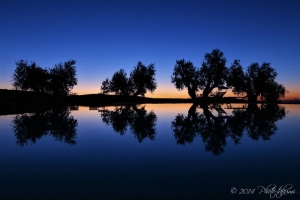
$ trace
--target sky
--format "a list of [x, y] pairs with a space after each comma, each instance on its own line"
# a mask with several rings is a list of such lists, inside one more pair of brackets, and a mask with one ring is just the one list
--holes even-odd
[[[184, 0], [180, 1], [172, 0], [65, 0], [0, 0], [0, 89], [12, 89], [11, 83], [11, 77], [16, 67], [15, 62], [22, 59], [35, 62], [43, 68], [52, 68], [55, 64], [73, 59], [77, 61], [76, 65], [78, 82], [72, 91], [81, 94], [95, 94], [100, 92], [100, 87], [103, 80], [122, 68], [129, 74], [140, 60], [144, 65], [155, 64], [158, 87], [153, 94], [146, 93], [148, 97], [173, 97], [188, 98], [187, 90], [178, 91], [171, 82], [171, 78], [176, 60], [183, 59], [191, 61], [196, 67], [200, 67], [206, 53], [210, 53], [214, 49], [220, 49], [226, 58], [228, 67], [233, 63], [234, 59], [239, 59], [244, 69], [254, 62], [269, 62], [278, 74], [276, 81], [285, 86], [288, 91], [286, 99], [300, 98], [300, 0], [294, 0]], [[227, 96], [233, 96], [229, 90]]]

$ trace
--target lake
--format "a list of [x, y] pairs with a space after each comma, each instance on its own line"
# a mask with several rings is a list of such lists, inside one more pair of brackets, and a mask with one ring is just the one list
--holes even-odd
[[269, 199], [273, 198], [288, 199], [299, 199], [300, 193], [300, 104], [245, 105], [241, 104], [225, 105], [159, 104], [145, 104], [143, 105], [133, 105], [94, 107], [73, 106], [69, 107], [37, 108], [35, 112], [4, 115], [0, 115], [0, 199], [142, 199]]

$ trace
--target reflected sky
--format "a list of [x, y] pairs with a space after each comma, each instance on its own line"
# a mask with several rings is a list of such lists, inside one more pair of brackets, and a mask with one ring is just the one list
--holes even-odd
[[[129, 199], [140, 199], [145, 197], [157, 199], [164, 198], [171, 199], [216, 198], [225, 197], [229, 199], [249, 199], [249, 196], [235, 196], [230, 193], [231, 187], [242, 188], [255, 188], [260, 185], [267, 186], [273, 182], [278, 186], [289, 184], [293, 184], [295, 189], [300, 192], [299, 177], [299, 159], [300, 155], [299, 146], [300, 137], [298, 133], [299, 127], [300, 105], [282, 105], [287, 113], [284, 118], [275, 122], [277, 129], [268, 142], [262, 139], [254, 140], [244, 131], [243, 135], [240, 139], [240, 144], [236, 145], [230, 137], [226, 137], [226, 145], [223, 152], [218, 156], [205, 149], [205, 144], [200, 136], [195, 137], [192, 142], [181, 145], [177, 144], [171, 125], [178, 114], [187, 115], [192, 104], [148, 104], [138, 106], [138, 110], [144, 108], [148, 114], [152, 111], [157, 118], [155, 122], [155, 136], [153, 140], [146, 137], [140, 143], [129, 127], [123, 134], [117, 133], [110, 124], [103, 123], [101, 113], [96, 110], [89, 110], [89, 107], [81, 107], [76, 111], [70, 111], [69, 116], [78, 122], [76, 129], [76, 145], [69, 145], [63, 142], [56, 141], [54, 137], [46, 134], [35, 142], [22, 146], [16, 144], [17, 139], [13, 130], [13, 121], [16, 115], [0, 116], [0, 159], [1, 165], [0, 178], [1, 196], [8, 197], [39, 199], [45, 196], [50, 199], [55, 197], [76, 199], [85, 198], [102, 198], [111, 197]], [[255, 198], [269, 199], [268, 195], [261, 196], [256, 194]], [[223, 105], [223, 109], [229, 116], [233, 109], [226, 109]], [[203, 109], [197, 106], [196, 111], [203, 114]], [[212, 109], [211, 113], [217, 117], [217, 111]], [[115, 107], [104, 108], [113, 111]]]

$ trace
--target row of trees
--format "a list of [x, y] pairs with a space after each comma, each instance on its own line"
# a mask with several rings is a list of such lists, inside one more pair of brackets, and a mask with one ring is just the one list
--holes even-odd
[[[195, 67], [192, 62], [183, 60], [177, 60], [171, 77], [171, 81], [175, 86], [176, 89], [180, 90], [187, 89], [189, 96], [193, 99], [197, 99], [197, 91], [202, 91], [202, 95], [205, 101], [214, 88], [231, 88], [234, 94], [238, 95], [245, 94], [250, 102], [255, 102], [259, 95], [269, 102], [273, 102], [284, 96], [286, 91], [284, 86], [275, 81], [277, 74], [276, 70], [271, 67], [270, 63], [263, 63], [260, 65], [257, 63], [252, 63], [245, 72], [239, 60], [235, 60], [230, 67], [226, 67], [226, 59], [223, 53], [219, 49], [215, 49], [210, 53], [206, 53], [204, 59], [200, 68]], [[16, 63], [16, 68], [13, 75], [12, 85], [17, 89], [33, 91], [39, 93], [46, 93], [51, 95], [64, 97], [70, 94], [73, 86], [77, 84], [75, 60], [70, 60], [66, 62], [57, 64], [52, 69], [44, 69], [38, 66], [33, 62], [29, 65], [27, 61], [21, 60]], [[107, 78], [102, 82], [101, 90], [104, 94], [111, 93], [124, 96], [143, 96], [148, 92], [153, 93], [157, 87], [157, 83], [155, 77], [155, 67], [152, 63], [146, 67], [142, 62], [138, 62], [128, 77], [125, 71], [122, 69], [114, 73], [111, 79]]]
[[[259, 96], [263, 97], [266, 101], [271, 102], [277, 101], [280, 97], [284, 97], [286, 91], [284, 86], [275, 81], [277, 74], [276, 70], [271, 67], [270, 63], [265, 62], [260, 65], [257, 63], [252, 63], [245, 72], [239, 60], [234, 60], [233, 64], [229, 67], [226, 66], [226, 59], [223, 52], [218, 49], [214, 49], [211, 53], [205, 53], [204, 60], [200, 68], [195, 67], [192, 62], [183, 60], [177, 60], [171, 77], [171, 81], [174, 85], [176, 89], [180, 90], [187, 89], [189, 96], [193, 99], [197, 98], [196, 92], [201, 91], [204, 100], [208, 98], [209, 94], [216, 88], [231, 88], [234, 94], [239, 95], [247, 95], [249, 102], [255, 102]], [[117, 95], [130, 96], [135, 96], [139, 95], [144, 96], [147, 91], [154, 92], [157, 86], [155, 78], [155, 69], [154, 64], [151, 64], [147, 67], [140, 62], [138, 63], [131, 72], [128, 78], [126, 72], [122, 69], [114, 73], [111, 79], [107, 78], [102, 82], [101, 90], [102, 90], [104, 94], [113, 93]]]
[[245, 72], [239, 60], [235, 60], [230, 67], [226, 67], [226, 59], [224, 56], [223, 52], [218, 49], [214, 49], [211, 53], [206, 53], [201, 68], [196, 68], [191, 61], [177, 60], [171, 77], [171, 81], [175, 86], [179, 90], [187, 89], [189, 95], [192, 99], [196, 99], [196, 94], [199, 90], [203, 90], [203, 98], [206, 100], [214, 88], [222, 88], [227, 87], [232, 89], [233, 93], [237, 95], [246, 94], [250, 102], [256, 101], [258, 96], [263, 97], [267, 102], [276, 101], [281, 97], [284, 97], [286, 91], [284, 86], [275, 81], [277, 74], [276, 70], [271, 67], [270, 63], [263, 62], [261, 66], [257, 63], [252, 63]]
[[157, 85], [155, 77], [155, 69], [154, 64], [151, 63], [150, 65], [146, 66], [141, 62], [138, 62], [134, 69], [130, 72], [130, 76], [128, 78], [126, 72], [122, 69], [114, 73], [111, 79], [107, 78], [102, 82], [101, 90], [105, 94], [109, 93], [113, 93], [117, 95], [128, 96], [137, 96], [139, 95], [144, 96], [147, 91], [152, 92], [150, 93], [154, 92], [157, 87]]
[[75, 60], [70, 60], [66, 62], [56, 64], [53, 68], [47, 69], [42, 68], [39, 66], [37, 66], [35, 62], [31, 62], [30, 65], [27, 61], [21, 60], [16, 62], [16, 68], [13, 74], [12, 79], [14, 89], [18, 89], [28, 91], [32, 91], [45, 94], [46, 93], [55, 96], [63, 97], [69, 95], [72, 89], [77, 83], [76, 73]]

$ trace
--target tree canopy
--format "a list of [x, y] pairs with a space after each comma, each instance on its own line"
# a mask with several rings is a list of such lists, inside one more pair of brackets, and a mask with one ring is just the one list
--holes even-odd
[[224, 87], [226, 83], [228, 70], [226, 66], [226, 58], [224, 57], [224, 53], [218, 49], [214, 49], [211, 53], [206, 53], [204, 58], [206, 59], [203, 62], [199, 72], [200, 77], [200, 81], [199, 88], [204, 91], [203, 92], [203, 97], [206, 98], [208, 97], [209, 93], [211, 93], [214, 88], [219, 87]]
[[263, 97], [266, 101], [271, 102], [277, 101], [280, 97], [284, 97], [285, 93], [285, 88], [283, 85], [279, 84], [275, 81], [277, 74], [276, 69], [272, 68], [270, 63], [265, 62], [260, 65], [257, 63], [253, 63], [249, 66], [245, 72], [244, 71], [238, 60], [235, 60], [229, 70], [228, 81], [228, 85], [231, 87], [234, 94], [239, 94], [246, 93], [249, 101], [254, 103], [259, 95]]
[[142, 62], [138, 62], [137, 64], [131, 72], [129, 77], [127, 77], [127, 73], [122, 69], [114, 73], [111, 79], [107, 78], [102, 82], [101, 89], [104, 94], [110, 93], [111, 92], [117, 95], [128, 96], [137, 96], [139, 95], [144, 96], [147, 91], [153, 93], [157, 87], [157, 85], [155, 77], [155, 73], [156, 71], [154, 65], [152, 63], [146, 67]]
[[37, 66], [35, 62], [31, 62], [31, 64], [27, 64], [29, 62], [22, 60], [16, 62], [16, 68], [12, 77], [13, 79], [12, 78], [13, 83], [12, 84], [15, 89], [26, 90], [43, 93], [47, 91], [49, 74], [47, 69], [44, 69], [38, 66]]
[[214, 88], [224, 86], [226, 83], [227, 73], [228, 71], [226, 67], [226, 59], [223, 53], [219, 49], [215, 49], [210, 53], [206, 53], [204, 58], [205, 58], [200, 69], [198, 69], [194, 66], [192, 62], [188, 61], [187, 63], [184, 59], [180, 60], [177, 60], [173, 70], [173, 74], [171, 77], [171, 82], [175, 85], [176, 89], [181, 90], [187, 88], [189, 96], [193, 99], [197, 98], [196, 97], [196, 92], [199, 90], [203, 90], [203, 97], [207, 98], [209, 94]]
[[246, 93], [249, 102], [256, 102], [259, 95], [264, 98], [265, 101], [272, 102], [279, 100], [279, 98], [284, 97], [286, 91], [284, 86], [275, 81], [277, 74], [276, 70], [272, 68], [270, 63], [265, 62], [260, 65], [257, 63], [252, 63], [244, 73], [243, 67], [242, 67], [239, 60], [235, 60], [229, 69], [226, 65], [226, 59], [223, 52], [218, 49], [213, 49], [211, 53], [206, 53], [200, 69], [196, 68], [191, 61], [186, 62], [184, 59], [176, 61], [171, 79], [171, 81], [175, 86], [176, 89], [180, 90], [187, 89], [189, 95], [192, 99], [196, 99], [196, 93], [199, 89], [203, 91], [202, 96], [205, 101], [214, 88], [231, 88], [234, 94], [238, 95]]
[[146, 67], [142, 62], [138, 62], [137, 64], [138, 65], [134, 67], [133, 71], [131, 71], [130, 76], [130, 80], [132, 84], [133, 94], [135, 96], [140, 95], [144, 96], [147, 91], [151, 92], [152, 94], [155, 90], [157, 86], [157, 84], [155, 78], [155, 73], [156, 71], [154, 65], [152, 63]]
[[50, 93], [55, 96], [65, 96], [69, 95], [71, 90], [73, 89], [74, 85], [77, 85], [76, 70], [76, 66], [75, 68], [76, 61], [74, 60], [69, 60], [69, 61], [62, 63], [56, 64], [53, 68], [49, 70], [50, 78], [49, 85]]
[[196, 92], [198, 91], [199, 83], [199, 72], [192, 62], [183, 60], [176, 60], [176, 63], [174, 67], [173, 73], [171, 77], [171, 82], [175, 85], [176, 89], [181, 90], [185, 88], [187, 88], [189, 96], [193, 99], [197, 98], [196, 97]]
[[48, 69], [44, 69], [38, 66], [37, 66], [35, 62], [31, 62], [29, 65], [28, 62], [23, 60], [19, 60], [21, 61], [16, 62], [16, 68], [14, 71], [12, 78], [12, 84], [15, 89], [19, 89], [27, 91], [32, 91], [40, 93], [47, 93], [56, 96], [65, 96], [69, 95], [71, 90], [72, 90], [73, 86], [77, 84], [76, 71], [76, 67], [74, 66], [76, 62], [75, 60], [70, 60], [66, 62], [55, 65], [54, 68]]

